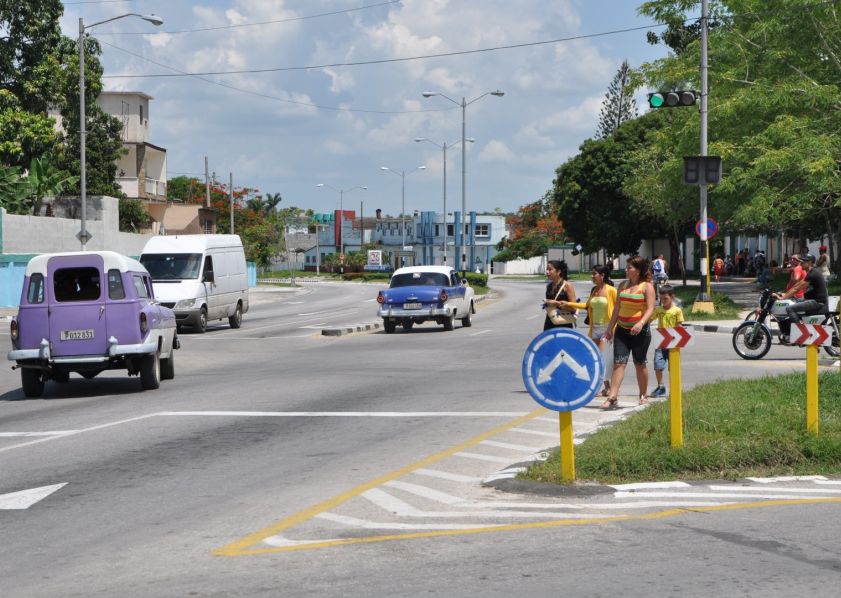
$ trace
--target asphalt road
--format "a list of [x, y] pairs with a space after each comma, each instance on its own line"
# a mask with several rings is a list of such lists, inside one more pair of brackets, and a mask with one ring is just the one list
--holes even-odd
[[[542, 327], [541, 284], [499, 281], [497, 296], [480, 304], [472, 327], [447, 332], [430, 323], [388, 336], [381, 331], [327, 339], [319, 334], [321, 327], [375, 321], [375, 285], [315, 283], [300, 293], [258, 291], [239, 331], [220, 324], [204, 335], [183, 334], [174, 378], [156, 391], [141, 392], [139, 380], [114, 371], [89, 382], [75, 376], [65, 385], [48, 384], [43, 400], [23, 400], [17, 372], [0, 368], [0, 495], [49, 486], [58, 488], [26, 509], [0, 509], [0, 594], [4, 596], [394, 596], [432, 594], [448, 596], [573, 595], [701, 595], [836, 596], [841, 578], [841, 554], [837, 541], [840, 510], [833, 481], [768, 481], [747, 488], [749, 499], [727, 499], [745, 488], [676, 488], [685, 495], [632, 504], [629, 491], [578, 497], [543, 497], [505, 493], [480, 486], [483, 479], [557, 443], [557, 422], [525, 394], [519, 368], [525, 346]], [[705, 334], [683, 355], [685, 387], [724, 377], [754, 377], [803, 369], [801, 351], [775, 347], [767, 359], [751, 364], [735, 357], [728, 335]], [[609, 416], [589, 406], [576, 413], [577, 435], [633, 412], [633, 374], [625, 383], [625, 409]], [[797, 503], [766, 496], [791, 496]], [[5, 329], [0, 344], [9, 346]]]

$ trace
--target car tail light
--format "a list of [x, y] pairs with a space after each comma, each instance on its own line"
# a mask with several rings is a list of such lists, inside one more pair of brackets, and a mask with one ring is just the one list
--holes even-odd
[[377, 301], [379, 304], [383, 304], [385, 303], [385, 299], [384, 295], [380, 292], [377, 297]]
[[141, 332], [145, 334], [148, 328], [147, 317], [145, 313], [141, 311], [139, 318], [140, 328]]
[[13, 319], [10, 325], [10, 335], [13, 342], [17, 341], [19, 335], [19, 331], [18, 322]]
[[444, 290], [442, 290], [440, 296], [440, 300], [443, 304], [444, 303], [448, 300], [448, 295], [446, 291]]

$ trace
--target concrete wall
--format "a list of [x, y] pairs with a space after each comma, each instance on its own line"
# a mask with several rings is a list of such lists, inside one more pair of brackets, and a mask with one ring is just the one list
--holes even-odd
[[544, 274], [546, 265], [546, 256], [538, 256], [527, 259], [519, 259], [506, 262], [493, 262], [493, 275], [525, 275]]
[[[22, 215], [15, 215], [4, 213], [2, 219], [2, 234], [0, 234], [0, 254], [35, 254], [70, 251], [78, 251], [81, 247], [75, 236], [81, 229], [81, 221], [77, 219]], [[91, 204], [99, 209], [89, 210], [86, 228], [93, 236], [87, 245], [87, 250], [110, 250], [131, 256], [139, 256], [143, 247], [152, 234], [137, 234], [120, 232], [118, 199], [110, 197], [91, 198]]]

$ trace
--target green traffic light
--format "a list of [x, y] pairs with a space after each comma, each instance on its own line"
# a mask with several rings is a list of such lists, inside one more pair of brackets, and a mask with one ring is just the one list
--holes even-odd
[[663, 95], [659, 93], [653, 93], [649, 95], [649, 104], [651, 108], [659, 108], [663, 106], [665, 102]]

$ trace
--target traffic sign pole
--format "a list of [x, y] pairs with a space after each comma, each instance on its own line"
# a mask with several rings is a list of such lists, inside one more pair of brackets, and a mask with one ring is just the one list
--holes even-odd
[[816, 436], [819, 434], [818, 399], [818, 357], [819, 347], [816, 345], [809, 345], [806, 350], [807, 351], [806, 360], [806, 427], [808, 432]]
[[559, 412], [560, 436], [560, 460], [562, 481], [567, 482], [575, 481], [574, 441], [574, 437], [572, 419], [572, 412], [569, 411]]
[[680, 348], [673, 348], [669, 350], [669, 377], [670, 389], [669, 393], [670, 411], [670, 426], [671, 448], [680, 448], [684, 447], [683, 432], [682, 403], [682, 390], [681, 369]]

